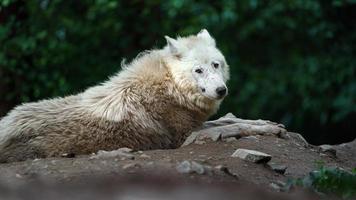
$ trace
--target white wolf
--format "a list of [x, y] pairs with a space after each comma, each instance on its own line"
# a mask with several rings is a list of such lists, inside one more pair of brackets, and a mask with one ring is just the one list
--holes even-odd
[[141, 150], [163, 148], [173, 148], [179, 146], [190, 132], [201, 125], [210, 116], [216, 112], [222, 100], [227, 94], [226, 82], [229, 78], [229, 67], [220, 51], [216, 48], [215, 41], [205, 29], [195, 35], [174, 39], [166, 36], [167, 44], [163, 49], [147, 51], [141, 54], [128, 65], [123, 65], [123, 70], [102, 84], [88, 89], [82, 93], [62, 98], [58, 98], [20, 105], [14, 109], [0, 121], [0, 162], [20, 161], [30, 158], [56, 156], [66, 153], [87, 154], [101, 150], [111, 150], [123, 147], [128, 147]]

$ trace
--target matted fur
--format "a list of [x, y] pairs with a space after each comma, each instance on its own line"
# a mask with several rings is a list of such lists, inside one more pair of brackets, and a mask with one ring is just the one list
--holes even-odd
[[[199, 93], [197, 88], [192, 82], [185, 80], [179, 72], [175, 56], [166, 48], [159, 50], [154, 50], [143, 53], [132, 62], [123, 68], [123, 70], [102, 84], [88, 89], [82, 93], [62, 98], [58, 98], [20, 105], [14, 109], [0, 121], [0, 162], [20, 161], [31, 158], [57, 156], [64, 153], [87, 154], [103, 150], [113, 150], [122, 147], [127, 147], [139, 150], [166, 148], [174, 148], [180, 145], [187, 135], [194, 129], [198, 127], [210, 116], [215, 113], [220, 104], [221, 100], [215, 100], [205, 97]], [[192, 46], [199, 39], [195, 36], [191, 36], [183, 39]]]

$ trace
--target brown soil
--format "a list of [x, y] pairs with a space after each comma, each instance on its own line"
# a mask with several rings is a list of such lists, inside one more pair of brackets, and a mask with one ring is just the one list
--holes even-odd
[[[310, 145], [305, 145], [294, 133], [289, 133], [292, 137], [284, 139], [273, 136], [261, 136], [242, 138], [235, 140], [214, 142], [210, 141], [203, 144], [192, 144], [177, 149], [167, 150], [156, 150], [141, 152], [133, 152], [134, 159], [118, 157], [108, 157], [92, 158], [92, 156], [81, 156], [74, 158], [53, 158], [33, 160], [23, 162], [0, 164], [0, 191], [7, 191], [8, 197], [19, 197], [20, 194], [42, 200], [41, 193], [50, 193], [54, 195], [53, 199], [62, 199], [67, 195], [78, 192], [78, 194], [93, 194], [88, 197], [77, 196], [78, 198], [95, 199], [96, 195], [103, 195], [103, 190], [114, 193], [121, 197], [126, 191], [142, 191], [151, 188], [152, 190], [144, 191], [142, 195], [149, 193], [153, 195], [152, 199], [166, 199], [167, 191], [161, 188], [167, 188], [170, 192], [175, 191], [173, 196], [168, 196], [172, 199], [180, 199], [178, 195], [196, 195], [196, 199], [213, 199], [215, 195], [229, 199], [241, 195], [249, 199], [258, 199], [262, 197], [266, 199], [299, 199], [301, 194], [307, 199], [315, 199], [316, 196], [303, 193], [293, 195], [278, 192], [270, 184], [286, 183], [288, 179], [303, 177], [313, 170], [317, 169], [317, 164], [321, 162], [330, 167], [340, 167], [346, 170], [352, 170], [356, 165], [355, 153], [356, 149], [355, 142], [348, 145], [336, 146], [337, 152], [337, 157], [319, 152], [318, 148]], [[284, 175], [275, 172], [262, 164], [258, 164], [231, 157], [232, 153], [238, 148], [242, 148], [260, 151], [272, 155], [271, 162], [289, 167]], [[212, 170], [202, 175], [194, 173], [186, 174], [179, 173], [176, 168], [178, 164], [185, 160], [194, 161], [207, 166], [211, 166]], [[219, 164], [225, 166], [231, 174], [222, 171], [216, 168]], [[67, 193], [62, 191], [72, 191]]]

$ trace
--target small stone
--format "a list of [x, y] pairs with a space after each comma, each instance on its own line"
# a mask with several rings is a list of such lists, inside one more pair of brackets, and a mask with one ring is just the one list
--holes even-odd
[[68, 158], [74, 158], [75, 156], [75, 154], [73, 153], [65, 153], [61, 155], [61, 157]]
[[277, 191], [281, 191], [281, 187], [277, 184], [275, 183], [271, 183], [268, 185]]
[[127, 170], [127, 169], [140, 168], [141, 166], [137, 163], [131, 163], [124, 165], [122, 168], [122, 169]]
[[122, 161], [127, 160], [134, 160], [136, 158], [134, 157], [120, 157], [121, 162]]
[[203, 165], [204, 169], [204, 174], [213, 175], [213, 171], [212, 167], [207, 165]]
[[120, 151], [125, 153], [129, 153], [133, 152], [133, 149], [125, 147], [121, 148], [120, 148], [115, 151]]
[[276, 172], [280, 174], [284, 174], [286, 172], [287, 166], [283, 165], [281, 165], [273, 163], [267, 163], [266, 166]]
[[138, 157], [148, 159], [152, 157], [146, 154], [142, 154]]
[[286, 183], [280, 180], [277, 180], [275, 183], [281, 187], [285, 187], [286, 185]]
[[216, 167], [215, 165], [215, 169], [216, 169], [224, 173], [237, 179], [238, 179], [238, 175], [234, 173], [233, 173], [225, 166], [221, 165], [217, 165]]
[[206, 143], [207, 142], [200, 140], [198, 140], [193, 143], [195, 144], [202, 145]]
[[129, 151], [128, 148], [123, 148], [116, 150], [112, 151], [108, 151], [100, 150], [95, 154], [90, 157], [91, 159], [96, 158], [106, 158], [119, 157], [122, 159], [120, 160], [127, 159], [134, 159], [134, 155], [126, 152]]
[[204, 166], [194, 161], [193, 162], [192, 160], [191, 165], [192, 170], [198, 174], [203, 174], [205, 173]]
[[337, 153], [336, 149], [334, 149], [334, 147], [330, 145], [320, 145], [319, 148], [320, 152], [325, 153], [326, 153], [335, 157], [336, 157], [336, 153]]
[[258, 140], [260, 139], [256, 136], [246, 136], [248, 137], [243, 137], [243, 139], [249, 139], [254, 140]]
[[218, 170], [222, 170], [223, 168], [227, 168], [225, 166], [221, 165], [216, 165], [218, 166], [213, 167]]
[[201, 175], [204, 174], [211, 174], [211, 170], [212, 171], [210, 166], [206, 166], [194, 161], [188, 161], [186, 160], [178, 164], [176, 168], [179, 173], [187, 174], [196, 173]]
[[237, 149], [232, 155], [232, 157], [237, 157], [242, 159], [248, 161], [256, 163], [266, 163], [271, 160], [272, 156], [265, 153], [252, 150], [244, 149]]
[[179, 173], [192, 173], [191, 163], [190, 162], [185, 160], [186, 161], [181, 162], [176, 168]]

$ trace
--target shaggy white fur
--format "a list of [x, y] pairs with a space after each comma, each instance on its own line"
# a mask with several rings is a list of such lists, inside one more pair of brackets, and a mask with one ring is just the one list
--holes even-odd
[[205, 29], [196, 35], [174, 39], [166, 36], [167, 44], [163, 49], [147, 51], [141, 54], [129, 64], [122, 64], [123, 70], [118, 73], [102, 84], [88, 89], [77, 95], [24, 104], [17, 107], [0, 121], [0, 162], [15, 161], [38, 157], [57, 156], [63, 153], [85, 154], [102, 150], [111, 150], [126, 146], [135, 149], [171, 148], [179, 146], [188, 133], [202, 124], [206, 119], [217, 111], [222, 100], [227, 94], [226, 82], [229, 77], [229, 67], [220, 51], [216, 48], [214, 40]]

